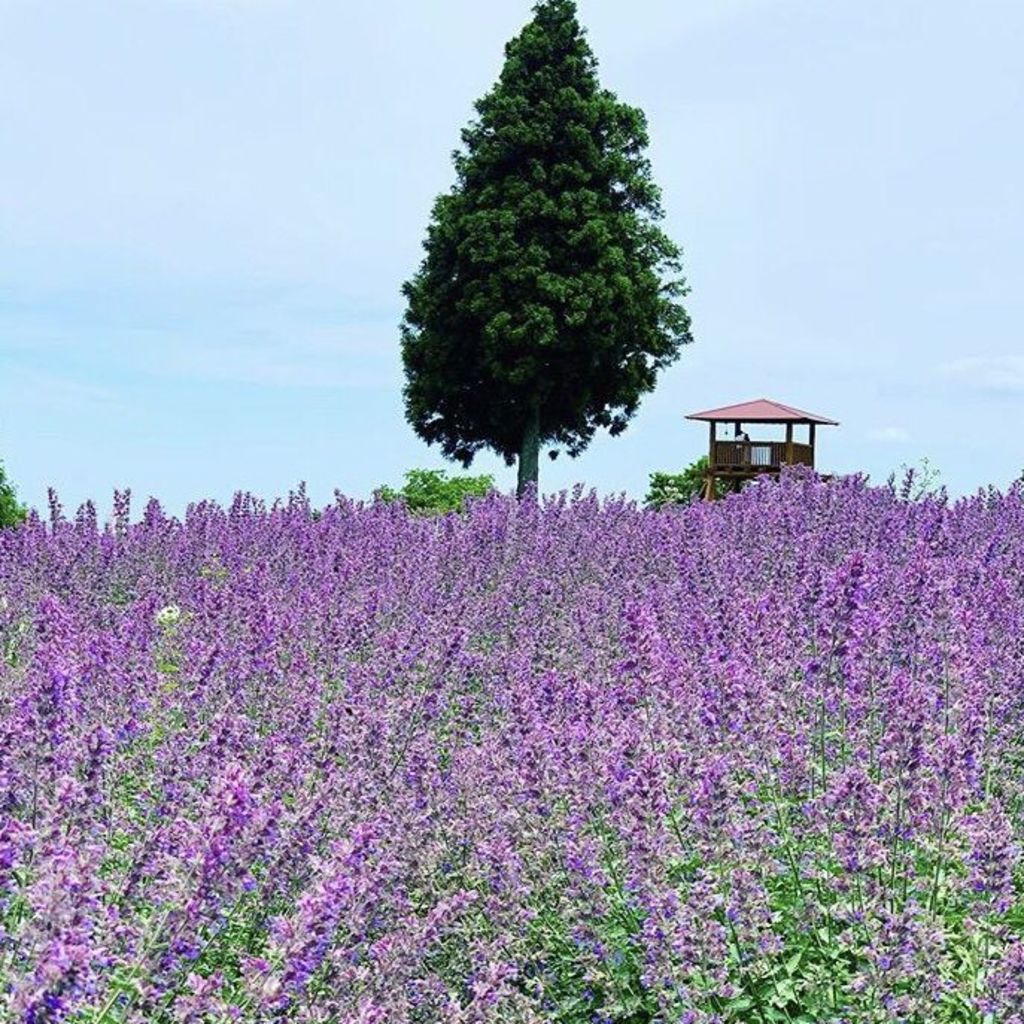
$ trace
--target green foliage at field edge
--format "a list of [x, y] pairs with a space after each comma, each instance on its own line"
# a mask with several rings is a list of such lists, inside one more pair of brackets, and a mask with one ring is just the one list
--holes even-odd
[[494, 489], [494, 478], [489, 475], [448, 477], [446, 471], [414, 469], [405, 473], [405, 484], [398, 490], [384, 484], [374, 492], [375, 499], [387, 503], [402, 502], [410, 512], [425, 514], [443, 514], [460, 511], [464, 508], [467, 499], [484, 497]]
[[27, 508], [18, 502], [17, 496], [14, 486], [8, 479], [2, 462], [0, 462], [0, 528], [17, 526], [24, 522], [27, 515]]

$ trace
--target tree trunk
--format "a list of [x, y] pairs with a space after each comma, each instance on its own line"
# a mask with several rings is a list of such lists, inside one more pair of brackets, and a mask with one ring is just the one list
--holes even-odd
[[523, 434], [518, 461], [517, 497], [522, 498], [531, 484], [536, 490], [539, 474], [540, 419], [539, 406], [534, 404], [529, 411]]

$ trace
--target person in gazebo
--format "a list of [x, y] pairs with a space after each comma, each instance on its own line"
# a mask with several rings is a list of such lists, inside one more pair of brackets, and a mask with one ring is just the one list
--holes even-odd
[[738, 445], [741, 441], [744, 446], [739, 450], [741, 464], [746, 465], [750, 463], [751, 455], [750, 440], [749, 436], [742, 428], [741, 424], [737, 421], [735, 428], [734, 440]]

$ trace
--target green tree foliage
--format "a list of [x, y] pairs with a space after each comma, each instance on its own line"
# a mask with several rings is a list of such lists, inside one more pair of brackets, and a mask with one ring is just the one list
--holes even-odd
[[14, 486], [7, 478], [2, 462], [0, 462], [0, 528], [11, 527], [19, 525], [25, 520], [27, 513], [26, 508], [18, 502]]
[[[690, 502], [699, 498], [703, 490], [708, 467], [708, 456], [701, 457], [677, 474], [657, 472], [651, 474], [649, 488], [645, 500], [648, 506], [656, 509], [671, 504], [681, 504]], [[716, 493], [721, 497], [725, 492], [723, 483], [719, 480], [716, 484]]]
[[390, 503], [401, 502], [412, 512], [431, 514], [441, 514], [462, 510], [467, 499], [484, 497], [494, 489], [494, 479], [489, 475], [448, 477], [444, 470], [414, 470], [406, 473], [404, 486], [397, 490], [385, 485], [377, 489], [373, 494], [378, 500]]
[[475, 105], [478, 116], [462, 133], [463, 148], [454, 155], [456, 185], [435, 203], [421, 268], [403, 289], [408, 304], [401, 333], [407, 419], [421, 437], [467, 467], [480, 449], [491, 448], [510, 464], [519, 459], [519, 492], [537, 481], [539, 446], [549, 444], [574, 456], [584, 450], [600, 427], [620, 434], [663, 368], [677, 358], [681, 345], [691, 341], [689, 317], [680, 300], [688, 292], [681, 274], [681, 251], [657, 225], [664, 214], [645, 153], [649, 138], [644, 114], [599, 86], [596, 61], [577, 19], [574, 0], [540, 0], [533, 20], [506, 46], [506, 60], [497, 85]]

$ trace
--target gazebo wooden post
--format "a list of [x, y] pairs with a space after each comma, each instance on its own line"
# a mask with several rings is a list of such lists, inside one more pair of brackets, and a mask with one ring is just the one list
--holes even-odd
[[813, 469], [815, 465], [815, 438], [816, 424], [812, 422], [809, 425], [809, 444], [811, 456], [811, 468]]
[[709, 445], [708, 470], [706, 475], [704, 492], [703, 496], [704, 500], [714, 500], [716, 489], [715, 484], [716, 454], [715, 450], [716, 444], [716, 421], [711, 421], [709, 425]]
[[793, 425], [791, 422], [786, 424], [786, 464], [792, 466], [793, 464]]

